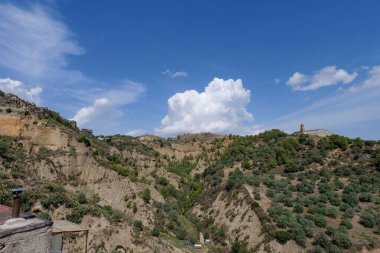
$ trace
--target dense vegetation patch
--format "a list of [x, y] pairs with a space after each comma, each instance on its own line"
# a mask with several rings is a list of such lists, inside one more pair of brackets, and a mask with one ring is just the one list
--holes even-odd
[[[288, 135], [278, 130], [271, 130], [255, 136], [236, 137], [234, 142], [229, 146], [216, 162], [212, 164], [204, 171], [203, 176], [211, 192], [213, 187], [221, 184], [225, 168], [234, 168], [229, 174], [224, 186], [227, 191], [242, 189], [242, 184], [251, 184], [254, 188], [254, 197], [255, 201], [252, 206], [259, 215], [261, 223], [272, 228], [266, 232], [275, 238], [281, 243], [285, 243], [289, 240], [294, 240], [297, 244], [306, 247], [308, 237], [313, 239], [316, 251], [325, 250], [331, 252], [336, 252], [353, 247], [354, 243], [361, 245], [365, 245], [369, 248], [375, 246], [374, 242], [380, 235], [380, 153], [379, 143], [371, 141], [364, 141], [358, 138], [352, 139], [336, 135], [323, 138], [312, 138], [306, 135]], [[271, 205], [268, 210], [269, 218], [265, 215], [260, 214], [260, 195], [257, 191], [260, 185], [266, 188], [266, 195], [271, 201]], [[360, 217], [358, 225], [368, 229], [366, 237], [359, 236], [360, 231], [353, 228], [355, 216]]]

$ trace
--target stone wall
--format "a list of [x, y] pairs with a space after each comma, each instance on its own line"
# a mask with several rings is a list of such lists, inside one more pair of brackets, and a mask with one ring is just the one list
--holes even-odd
[[51, 226], [46, 226], [41, 228], [35, 229], [29, 231], [25, 231], [13, 234], [6, 237], [0, 238], [0, 253], [50, 253], [52, 240], [52, 230]]
[[312, 130], [304, 131], [304, 134], [311, 135], [309, 136], [325, 137], [332, 135], [332, 133], [330, 131], [321, 129], [316, 129], [318, 130]]

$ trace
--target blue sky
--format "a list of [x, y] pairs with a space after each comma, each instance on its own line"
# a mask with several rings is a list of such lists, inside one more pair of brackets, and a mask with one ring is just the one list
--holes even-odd
[[71, 0], [51, 1], [0, 1], [0, 88], [60, 112], [64, 117], [77, 120], [80, 127], [93, 128], [96, 134], [112, 134], [116, 133], [137, 135], [145, 133], [167, 136], [191, 132], [204, 132], [254, 134], [266, 129], [279, 128], [288, 132], [296, 131], [302, 121], [309, 128], [325, 128], [339, 134], [370, 139], [380, 139], [380, 1], [358, 1], [236, 1], [219, 0], [107, 1], [77, 1]]

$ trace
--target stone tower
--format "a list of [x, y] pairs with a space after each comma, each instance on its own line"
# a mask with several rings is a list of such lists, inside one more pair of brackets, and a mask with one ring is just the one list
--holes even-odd
[[303, 133], [305, 132], [305, 128], [303, 123], [301, 123], [300, 128], [300, 132]]

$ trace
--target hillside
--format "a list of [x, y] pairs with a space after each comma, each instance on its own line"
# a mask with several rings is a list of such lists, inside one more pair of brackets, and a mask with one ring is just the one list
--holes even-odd
[[[48, 219], [66, 219], [89, 227], [89, 252], [99, 253], [148, 252], [195, 252], [188, 243], [202, 243], [203, 249], [196, 252], [356, 252], [373, 251], [380, 248], [380, 143], [334, 135], [322, 138], [299, 134], [288, 135], [279, 130], [273, 130], [254, 136], [226, 136], [210, 134], [182, 135], [175, 138], [162, 138], [154, 136], [131, 137], [123, 135], [105, 136], [93, 136], [80, 131], [75, 124], [60, 117], [58, 113], [38, 107], [14, 97], [0, 108], [0, 155], [1, 181], [0, 204], [10, 204], [10, 188], [22, 186], [28, 189], [23, 196], [23, 210]], [[77, 236], [66, 238], [65, 248], [69, 252], [82, 252], [84, 237]], [[210, 243], [204, 243], [204, 238], [210, 239]]]

